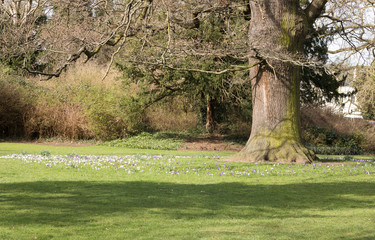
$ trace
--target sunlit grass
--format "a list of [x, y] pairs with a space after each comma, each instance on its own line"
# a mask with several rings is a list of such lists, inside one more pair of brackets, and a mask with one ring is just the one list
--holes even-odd
[[94, 146], [78, 148], [17, 144], [0, 144], [1, 153], [0, 164], [0, 239], [375, 239], [375, 164], [371, 161], [362, 162], [358, 161], [327, 163], [318, 163], [307, 165], [233, 163], [225, 161], [226, 153], [160, 151], [119, 149]]
[[304, 165], [278, 164], [257, 163], [252, 164], [229, 162], [225, 161], [226, 157], [212, 154], [184, 156], [178, 155], [143, 154], [119, 156], [113, 155], [79, 155], [75, 153], [71, 153], [64, 155], [51, 155], [49, 151], [45, 150], [37, 154], [27, 154], [25, 153], [0, 156], [0, 159], [5, 159], [20, 160], [28, 164], [40, 164], [48, 168], [83, 169], [89, 169], [99, 171], [105, 169], [110, 169], [116, 171], [121, 171], [127, 174], [175, 175], [196, 175], [217, 176], [222, 177], [226, 176], [249, 177], [284, 176], [321, 176], [330, 175], [334, 176], [357, 175], [375, 175], [375, 167], [374, 160], [350, 159], [350, 162], [335, 158], [335, 163], [316, 163]]

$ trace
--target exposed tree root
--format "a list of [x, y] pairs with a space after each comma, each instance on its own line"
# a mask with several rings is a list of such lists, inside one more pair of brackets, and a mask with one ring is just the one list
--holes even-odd
[[311, 163], [317, 158], [314, 153], [306, 148], [300, 143], [296, 141], [285, 141], [276, 143], [270, 139], [266, 138], [256, 139], [255, 141], [250, 139], [246, 146], [237, 154], [230, 160], [245, 162], [267, 162], [290, 163]]

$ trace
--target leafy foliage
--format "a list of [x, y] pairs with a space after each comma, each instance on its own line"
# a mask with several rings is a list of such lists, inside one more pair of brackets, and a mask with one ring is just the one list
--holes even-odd
[[[61, 78], [59, 82], [40, 83], [11, 74], [10, 68], [2, 67], [0, 70], [4, 72], [0, 79], [0, 113], [1, 119], [0, 136], [5, 137], [24, 136], [31, 139], [58, 137], [68, 139], [90, 139], [94, 138], [107, 140], [119, 138], [145, 129], [142, 120], [143, 112], [140, 106], [142, 102], [136, 101], [133, 95], [126, 90], [119, 88], [115, 83], [111, 86], [107, 86], [101, 82], [97, 82], [98, 72], [88, 67], [81, 69], [76, 69], [74, 74], [70, 73]], [[94, 71], [89, 73], [86, 71]]]
[[163, 133], [152, 134], [144, 132], [132, 137], [105, 142], [101, 145], [106, 146], [118, 147], [129, 148], [148, 149], [161, 150], [175, 150], [179, 149], [182, 145], [183, 141], [182, 139], [177, 139], [173, 136]]
[[[147, 106], [171, 96], [180, 96], [184, 97], [197, 106], [197, 114], [201, 115], [202, 126], [207, 120], [207, 105], [210, 104], [212, 117], [214, 124], [229, 121], [235, 117], [247, 120], [251, 119], [251, 90], [250, 83], [244, 79], [248, 78], [247, 72], [228, 72], [221, 74], [212, 74], [208, 73], [232, 68], [232, 65], [243, 66], [247, 64], [247, 59], [238, 57], [232, 53], [215, 53], [221, 49], [238, 42], [246, 46], [247, 33], [243, 32], [233, 33], [249, 23], [241, 17], [234, 17], [238, 11], [243, 11], [233, 7], [232, 12], [226, 12], [227, 7], [222, 7], [225, 9], [202, 14], [202, 18], [195, 27], [182, 27], [178, 19], [172, 20], [179, 22], [174, 25], [172, 37], [178, 36], [178, 40], [173, 38], [171, 44], [193, 46], [202, 51], [206, 50], [207, 54], [197, 54], [184, 52], [183, 57], [174, 55], [162, 48], [155, 47], [165, 45], [165, 32], [155, 33], [148, 37], [148, 44], [137, 41], [130, 41], [128, 50], [129, 54], [120, 57], [117, 61], [117, 66], [124, 74], [124, 83], [128, 85], [135, 83], [142, 87], [139, 96], [148, 102]], [[157, 62], [159, 58], [165, 59], [165, 64], [150, 64], [150, 58]], [[202, 71], [193, 71], [189, 69], [199, 69]], [[160, 13], [162, 21], [165, 16]], [[188, 14], [191, 9], [187, 9], [187, 13], [182, 14]], [[181, 8], [188, 8], [189, 4]], [[238, 49], [243, 45], [238, 44]], [[134, 60], [129, 62], [129, 58]]]
[[89, 127], [95, 133], [96, 138], [105, 140], [119, 138], [135, 132], [142, 128], [141, 124], [142, 110], [138, 102], [131, 96], [126, 94], [122, 94], [116, 91], [109, 89], [104, 89], [99, 86], [82, 84], [80, 90], [77, 94], [79, 102], [82, 104], [84, 114], [89, 120]]
[[19, 76], [9, 67], [5, 66], [0, 63], [0, 137], [22, 137], [25, 133], [24, 125], [25, 121], [25, 116], [29, 110], [32, 105], [33, 99], [34, 99], [32, 94], [28, 94], [30, 89], [33, 89], [23, 78]]
[[357, 91], [356, 96], [360, 105], [361, 110], [365, 119], [374, 120], [375, 120], [375, 68], [374, 66], [370, 66], [370, 67], [359, 69], [359, 75], [354, 83], [354, 85]]
[[[301, 100], [305, 103], [323, 104], [332, 100], [333, 99], [337, 100], [340, 95], [338, 89], [345, 79], [339, 79], [339, 73], [329, 73], [327, 70], [320, 66], [314, 67], [303, 67], [301, 73], [302, 80], [301, 83]], [[332, 41], [332, 37], [326, 33], [330, 31], [325, 26], [317, 29], [312, 25], [309, 29], [309, 36], [304, 43], [304, 50], [305, 56], [310, 60], [322, 64], [326, 64], [328, 57], [328, 44]]]
[[318, 127], [311, 127], [305, 132], [304, 139], [307, 143], [307, 147], [311, 150], [318, 154], [348, 155], [349, 154], [360, 154], [364, 151], [362, 147], [366, 142], [366, 140], [362, 133], [358, 132], [354, 132], [353, 134], [339, 134], [335, 131], [331, 129], [327, 129]]

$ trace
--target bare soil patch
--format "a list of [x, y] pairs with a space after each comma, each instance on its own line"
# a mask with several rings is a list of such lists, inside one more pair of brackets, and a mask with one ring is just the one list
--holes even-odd
[[227, 142], [223, 140], [223, 137], [219, 136], [210, 136], [208, 137], [202, 137], [191, 139], [186, 140], [182, 147], [178, 150], [182, 150], [203, 151], [212, 151], [231, 152], [238, 152], [244, 147], [238, 144], [234, 144]]

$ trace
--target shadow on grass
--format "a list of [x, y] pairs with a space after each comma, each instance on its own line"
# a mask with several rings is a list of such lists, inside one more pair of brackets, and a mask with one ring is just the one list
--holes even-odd
[[[323, 215], [308, 213], [308, 209], [331, 210], [338, 211], [358, 208], [369, 209], [375, 208], [375, 203], [369, 199], [375, 195], [375, 187], [373, 183], [364, 182], [318, 183], [302, 183], [282, 185], [249, 185], [241, 183], [223, 183], [202, 185], [146, 182], [139, 181], [127, 182], [104, 182], [106, 183], [75, 181], [51, 181], [47, 182], [0, 183], [0, 222], [9, 225], [26, 225], [35, 223], [56, 226], [71, 226], [92, 221], [93, 217], [127, 216], [129, 218], [154, 218], [155, 221], [159, 221], [166, 217], [170, 219], [229, 219], [227, 218], [250, 220], [255, 218], [259, 219], [310, 218], [326, 218]], [[375, 234], [362, 238], [364, 239], [375, 239]]]

